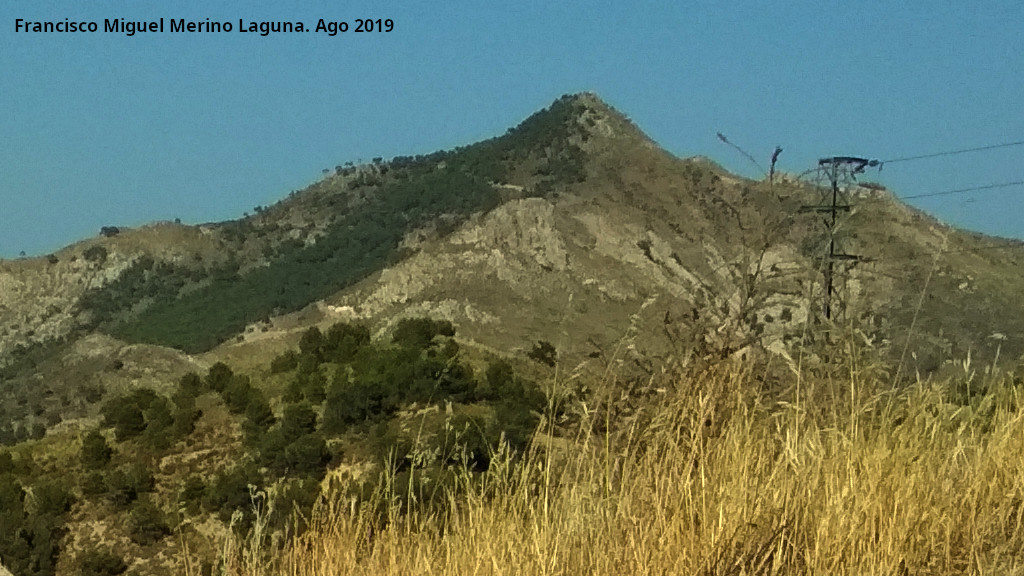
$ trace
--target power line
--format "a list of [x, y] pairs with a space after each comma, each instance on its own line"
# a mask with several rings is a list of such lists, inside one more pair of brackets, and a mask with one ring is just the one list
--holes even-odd
[[995, 189], [1024, 185], [1024, 180], [1018, 180], [1018, 181], [978, 186], [966, 188], [945, 191], [904, 196], [899, 196], [899, 200], [905, 200], [957, 194], [975, 191]]
[[1024, 140], [1019, 141], [1010, 142], [956, 150], [936, 153], [890, 159], [884, 160], [879, 163], [883, 164], [913, 161], [917, 160], [956, 155], [967, 153], [1024, 145]]

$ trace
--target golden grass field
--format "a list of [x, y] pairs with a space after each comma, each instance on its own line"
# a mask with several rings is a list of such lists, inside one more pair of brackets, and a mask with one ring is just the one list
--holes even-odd
[[[462, 472], [460, 490], [445, 492], [446, 507], [425, 508], [388, 495], [387, 480], [375, 500], [359, 504], [328, 494], [311, 517], [311, 529], [279, 550], [258, 529], [246, 538], [225, 542], [222, 571], [234, 575], [516, 574], [520, 575], [631, 574], [648, 575], [834, 574], [839, 575], [1024, 574], [1024, 399], [1012, 373], [960, 364], [957, 375], [941, 382], [923, 381], [894, 390], [888, 373], [851, 355], [831, 370], [804, 370], [792, 361], [780, 402], [758, 388], [757, 372], [740, 364], [674, 376], [672, 384], [631, 422], [605, 433], [582, 432], [569, 441], [538, 433], [533, 452], [513, 461], [500, 453], [482, 479]], [[605, 429], [585, 420], [580, 430]], [[598, 421], [607, 416], [598, 408], [589, 417]]]

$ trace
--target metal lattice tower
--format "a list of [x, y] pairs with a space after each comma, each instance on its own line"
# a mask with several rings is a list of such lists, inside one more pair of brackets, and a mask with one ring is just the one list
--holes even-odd
[[851, 212], [852, 202], [850, 191], [857, 186], [856, 175], [864, 172], [865, 168], [877, 166], [879, 161], [857, 157], [838, 156], [819, 159], [814, 184], [820, 193], [820, 203], [801, 207], [800, 211], [824, 215], [823, 221], [828, 237], [828, 246], [822, 262], [823, 284], [823, 296], [822, 311], [826, 320], [831, 320], [833, 315], [833, 297], [841, 297], [835, 286], [835, 280], [837, 264], [843, 266], [859, 261], [859, 256], [845, 253], [841, 248], [837, 233], [843, 218]]

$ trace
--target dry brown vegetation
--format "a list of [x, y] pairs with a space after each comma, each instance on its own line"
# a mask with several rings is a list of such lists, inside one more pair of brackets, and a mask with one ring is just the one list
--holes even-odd
[[315, 510], [309, 530], [277, 552], [262, 533], [225, 543], [224, 573], [241, 575], [454, 574], [1024, 574], [1024, 460], [1024, 404], [1015, 375], [990, 368], [979, 372], [966, 360], [959, 375], [945, 382], [920, 381], [896, 390], [886, 372], [852, 352], [830, 368], [803, 369], [798, 361], [788, 363], [787, 390], [770, 394], [759, 386], [764, 374], [740, 364], [676, 375], [664, 392], [625, 425], [604, 433], [608, 413], [599, 407], [582, 420], [581, 433], [569, 441], [539, 433], [532, 452], [519, 460], [498, 454], [483, 477], [461, 471], [457, 488], [444, 491], [441, 506], [425, 507], [398, 488], [387, 474], [376, 496], [357, 504], [335, 489]]

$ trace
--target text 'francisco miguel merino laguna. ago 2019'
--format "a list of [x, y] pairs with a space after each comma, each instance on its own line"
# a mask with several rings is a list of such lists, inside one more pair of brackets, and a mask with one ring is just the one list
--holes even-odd
[[56, 21], [32, 21], [19, 18], [15, 20], [15, 32], [58, 33], [94, 33], [98, 32], [123, 34], [130, 37], [142, 32], [161, 33], [168, 31], [172, 33], [213, 33], [232, 32], [253, 33], [265, 36], [275, 33], [309, 32], [324, 33], [331, 36], [348, 32], [390, 32], [394, 30], [394, 21], [390, 19], [356, 19], [349, 21], [329, 21], [321, 18], [313, 28], [300, 21], [250, 21], [239, 19], [236, 26], [232, 21], [224, 21], [173, 19], [165, 19], [143, 21], [127, 20], [123, 18], [105, 19], [101, 25], [96, 21], [73, 21], [68, 18]]

